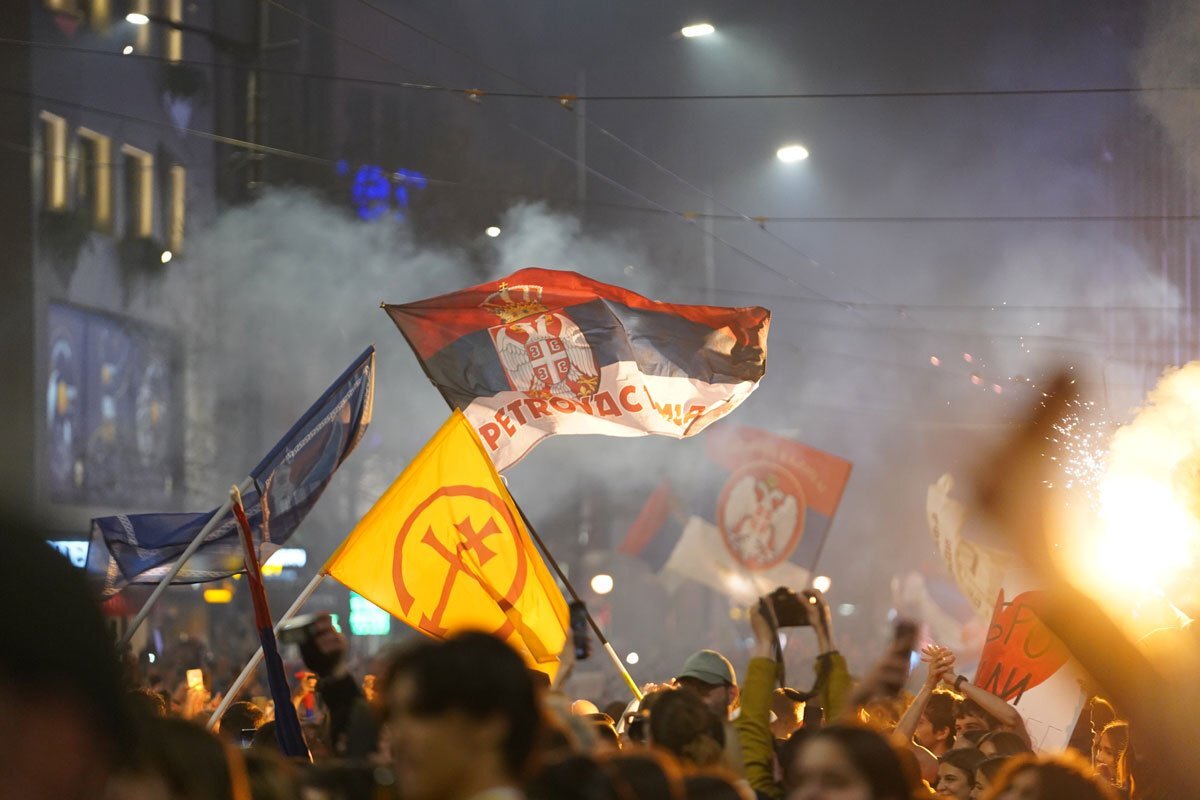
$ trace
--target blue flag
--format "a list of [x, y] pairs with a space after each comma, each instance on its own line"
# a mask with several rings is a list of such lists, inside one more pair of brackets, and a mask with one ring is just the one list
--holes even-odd
[[[368, 348], [319, 398], [243, 481], [241, 491], [262, 562], [291, 536], [326, 488], [334, 473], [360, 441], [371, 419], [374, 381], [374, 346]], [[99, 582], [103, 596], [114, 595], [129, 584], [161, 581], [190, 543], [208, 526], [203, 543], [175, 577], [173, 583], [196, 583], [224, 578], [243, 570], [243, 551], [234, 514], [228, 503], [212, 511], [197, 513], [152, 513], [93, 518], [88, 569]]]

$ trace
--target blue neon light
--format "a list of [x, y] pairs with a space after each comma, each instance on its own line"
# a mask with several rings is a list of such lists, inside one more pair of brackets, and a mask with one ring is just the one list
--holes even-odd
[[[403, 219], [405, 209], [409, 208], [411, 196], [428, 185], [428, 180], [419, 172], [403, 169], [388, 172], [378, 165], [361, 165], [354, 171], [351, 186], [351, 200], [359, 217], [365, 220], [375, 220], [390, 215], [397, 219]], [[344, 174], [348, 169], [344, 162], [338, 162], [337, 173]]]

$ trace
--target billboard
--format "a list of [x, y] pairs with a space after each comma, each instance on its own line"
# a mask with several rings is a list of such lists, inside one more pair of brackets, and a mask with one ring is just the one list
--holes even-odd
[[129, 505], [147, 509], [170, 504], [182, 473], [182, 402], [178, 378], [178, 341], [172, 333], [130, 319], [55, 301], [48, 306], [45, 362], [44, 409], [45, 484], [50, 501], [71, 504]]

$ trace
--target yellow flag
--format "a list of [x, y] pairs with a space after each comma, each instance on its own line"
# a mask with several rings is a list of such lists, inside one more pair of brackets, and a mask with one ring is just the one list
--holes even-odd
[[363, 518], [325, 565], [324, 572], [411, 626], [437, 639], [465, 630], [482, 630], [503, 638], [525, 655], [534, 667], [553, 675], [566, 639], [568, 613], [565, 600], [533, 544], [512, 499], [465, 417], [457, 410]]

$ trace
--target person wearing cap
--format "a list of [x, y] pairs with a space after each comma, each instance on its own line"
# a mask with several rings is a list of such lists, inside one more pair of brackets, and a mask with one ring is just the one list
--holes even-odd
[[739, 692], [736, 675], [730, 662], [721, 654], [713, 650], [704, 649], [687, 658], [682, 671], [675, 677], [675, 682], [679, 687], [695, 694], [722, 720], [728, 720], [737, 703]]

